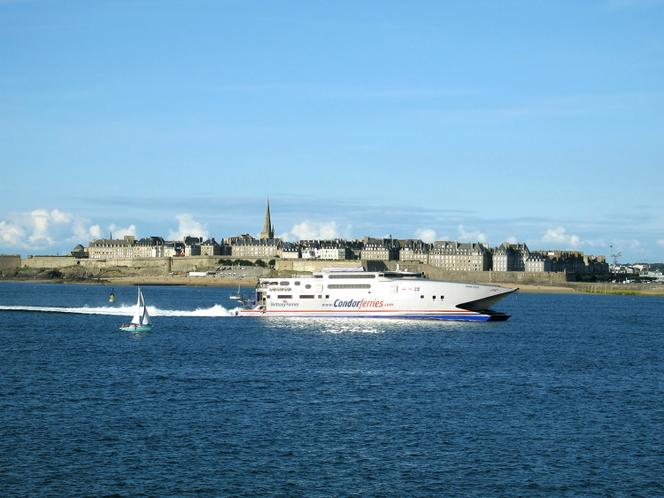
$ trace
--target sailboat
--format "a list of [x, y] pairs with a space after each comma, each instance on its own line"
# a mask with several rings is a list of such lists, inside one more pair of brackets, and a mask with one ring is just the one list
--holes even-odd
[[131, 332], [147, 332], [152, 330], [152, 325], [144, 300], [140, 287], [138, 287], [138, 295], [137, 302], [132, 320], [129, 324], [122, 324], [119, 330]]
[[237, 291], [235, 294], [230, 295], [229, 299], [233, 300], [242, 301], [243, 299], [243, 297], [241, 293], [241, 288], [239, 283]]

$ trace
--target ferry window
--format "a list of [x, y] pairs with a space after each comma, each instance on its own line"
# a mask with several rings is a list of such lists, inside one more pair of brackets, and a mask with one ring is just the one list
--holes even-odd
[[442, 301], [444, 298], [444, 296], [441, 295], [440, 298]]
[[316, 296], [312, 295], [300, 295], [299, 297], [302, 299], [312, 299]]
[[424, 299], [424, 295], [421, 295], [420, 298], [423, 299]]
[[435, 294], [433, 297], [434, 301], [436, 298]]
[[295, 280], [294, 285], [298, 286], [300, 285], [300, 281], [296, 281]]
[[279, 282], [279, 285], [284, 286], [288, 286], [289, 284], [289, 282], [287, 281], [283, 281]]
[[329, 299], [329, 295], [325, 295], [325, 298], [328, 299]]
[[267, 285], [279, 285], [279, 283], [275, 281], [271, 282]]
[[311, 287], [311, 285], [310, 284], [306, 284], [305, 287], [306, 289], [310, 289]]
[[327, 278], [332, 279], [371, 279], [375, 278], [375, 274], [332, 274]]
[[367, 289], [371, 288], [371, 284], [329, 284], [327, 289]]
[[277, 298], [280, 299], [292, 299], [292, 295], [278, 295]]

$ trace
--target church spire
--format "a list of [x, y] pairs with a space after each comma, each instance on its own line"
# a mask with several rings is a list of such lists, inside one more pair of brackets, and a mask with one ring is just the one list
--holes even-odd
[[271, 222], [270, 211], [269, 199], [268, 197], [263, 229], [260, 235], [260, 240], [273, 239], [274, 237], [274, 227]]

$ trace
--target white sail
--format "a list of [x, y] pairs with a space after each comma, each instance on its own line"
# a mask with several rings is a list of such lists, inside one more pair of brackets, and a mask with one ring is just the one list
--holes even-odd
[[142, 320], [145, 307], [142, 294], [139, 286], [138, 291], [138, 295], [137, 302], [133, 317], [132, 316], [131, 324], [140, 325], [144, 322]]
[[142, 320], [141, 324], [144, 325], [148, 325], [151, 323], [150, 316], [149, 316], [147, 308], [143, 302], [143, 309]]

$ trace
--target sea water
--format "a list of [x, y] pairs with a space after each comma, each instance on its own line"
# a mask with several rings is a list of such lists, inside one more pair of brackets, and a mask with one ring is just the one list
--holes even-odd
[[514, 294], [497, 307], [513, 316], [506, 322], [477, 323], [239, 318], [228, 315], [237, 303], [228, 299], [235, 289], [191, 287], [142, 287], [155, 328], [148, 334], [121, 333], [117, 327], [131, 316], [136, 297], [136, 287], [115, 287], [116, 303], [108, 303], [109, 286], [1, 283], [0, 292], [0, 494], [5, 497], [50, 496], [651, 496], [664, 495], [664, 299], [649, 297], [536, 294]]

